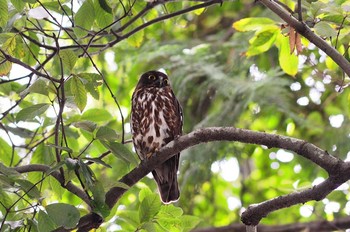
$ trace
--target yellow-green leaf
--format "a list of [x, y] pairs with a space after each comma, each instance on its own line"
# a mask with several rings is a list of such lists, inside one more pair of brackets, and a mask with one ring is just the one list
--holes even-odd
[[70, 88], [72, 95], [73, 95], [75, 104], [76, 104], [81, 112], [83, 111], [87, 103], [87, 93], [84, 85], [80, 78], [76, 76], [73, 76], [71, 81], [69, 82], [70, 84]]
[[256, 33], [256, 35], [248, 42], [250, 42], [250, 46], [246, 54], [248, 55], [246, 56], [252, 56], [263, 53], [264, 52], [270, 49], [271, 47], [274, 43], [276, 39], [277, 35], [277, 30], [268, 30], [260, 33]]
[[71, 50], [62, 50], [64, 51], [60, 51], [60, 56], [62, 60], [64, 67], [65, 70], [71, 71], [73, 69], [78, 58], [76, 54]]
[[239, 31], [243, 31], [242, 32], [246, 31], [250, 31], [259, 30], [268, 25], [275, 25], [275, 22], [272, 20], [268, 18], [260, 17], [252, 17], [250, 18], [245, 18], [240, 20], [233, 23], [233, 28]]
[[73, 29], [76, 36], [80, 38], [85, 36], [91, 28], [94, 22], [95, 18], [95, 12], [93, 4], [91, 0], [86, 0], [79, 9], [75, 15], [74, 19], [75, 23], [75, 27]]
[[289, 41], [289, 37], [286, 37], [281, 34], [280, 33], [277, 37], [277, 41], [276, 42], [279, 49], [279, 62], [281, 67], [284, 72], [292, 76], [296, 76], [298, 69], [298, 57], [293, 53], [292, 55], [290, 52]]
[[8, 8], [7, 1], [5, 0], [0, 0], [0, 26], [1, 28], [5, 27], [8, 21]]
[[16, 117], [16, 120], [17, 122], [22, 121], [32, 121], [35, 117], [40, 115], [44, 113], [48, 108], [50, 105], [46, 103], [40, 103], [42, 104], [38, 104], [34, 105], [24, 108], [20, 111], [18, 113]]

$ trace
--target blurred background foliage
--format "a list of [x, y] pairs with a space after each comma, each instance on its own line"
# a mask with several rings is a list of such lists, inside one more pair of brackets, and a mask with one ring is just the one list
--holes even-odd
[[[163, 69], [169, 76], [174, 90], [184, 109], [184, 130], [186, 134], [196, 129], [211, 126], [231, 126], [285, 135], [305, 140], [344, 160], [350, 155], [349, 130], [350, 103], [349, 79], [337, 65], [319, 49], [302, 38], [303, 51], [298, 55], [289, 51], [288, 26], [263, 6], [252, 1], [228, 1], [205, 8], [200, 8], [166, 20], [161, 20], [141, 30], [137, 28], [153, 20], [201, 4], [197, 2], [178, 1], [155, 5], [142, 1], [110, 1], [100, 0], [72, 1], [0, 0], [1, 21], [0, 88], [1, 133], [0, 144], [0, 205], [1, 231], [24, 227], [42, 231], [48, 228], [57, 228], [59, 222], [52, 222], [52, 227], [45, 227], [44, 220], [57, 214], [48, 206], [58, 202], [76, 206], [82, 215], [88, 212], [82, 200], [65, 189], [52, 177], [40, 172], [16, 173], [10, 168], [31, 164], [44, 164], [51, 167], [50, 171], [63, 170], [66, 180], [85, 187], [97, 205], [104, 201], [103, 194], [138, 163], [131, 144], [120, 145], [124, 126], [126, 140], [131, 138], [129, 120], [131, 95], [140, 75], [150, 69]], [[124, 195], [106, 218], [106, 222], [99, 230], [104, 231], [125, 230], [167, 231], [171, 228], [180, 231], [198, 227], [222, 226], [240, 222], [240, 213], [251, 204], [257, 203], [320, 183], [328, 175], [321, 168], [288, 151], [234, 142], [215, 142], [200, 145], [182, 152], [179, 178], [182, 198], [174, 206], [161, 206], [157, 197], [155, 213], [143, 218], [140, 212], [144, 211], [146, 197], [153, 197], [157, 184], [147, 176]], [[348, 59], [350, 3], [341, 0], [302, 1], [304, 21]], [[319, 202], [310, 202], [275, 212], [262, 220], [262, 224], [277, 224], [339, 218], [350, 214], [349, 185], [345, 184]], [[297, 1], [282, 0], [286, 6], [294, 10]], [[104, 207], [97, 207], [100, 214]], [[68, 223], [62, 226], [73, 227]]]

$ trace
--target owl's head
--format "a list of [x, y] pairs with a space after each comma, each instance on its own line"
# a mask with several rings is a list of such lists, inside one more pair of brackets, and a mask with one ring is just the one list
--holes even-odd
[[153, 70], [147, 72], [142, 75], [138, 83], [138, 87], [151, 87], [162, 88], [170, 85], [167, 75], [163, 73], [158, 71]]

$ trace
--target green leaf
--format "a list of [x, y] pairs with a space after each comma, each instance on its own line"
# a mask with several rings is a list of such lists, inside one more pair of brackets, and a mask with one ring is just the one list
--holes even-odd
[[4, 62], [5, 59], [4, 58], [1, 53], [0, 56], [0, 77], [3, 76], [7, 76], [10, 71], [11, 71], [12, 67], [12, 63], [8, 61], [6, 61]]
[[64, 67], [65, 70], [71, 71], [74, 67], [78, 58], [78, 56], [71, 50], [61, 50], [59, 54], [62, 60]]
[[142, 201], [139, 208], [139, 218], [140, 222], [147, 222], [151, 220], [159, 211], [161, 207], [162, 204], [161, 203], [158, 195], [154, 193], [153, 194], [147, 195]]
[[101, 182], [97, 181], [95, 181], [93, 185], [90, 189], [92, 193], [94, 201], [95, 201], [96, 205], [100, 205], [105, 203], [105, 193], [104, 188]]
[[42, 114], [47, 110], [50, 105], [46, 103], [40, 103], [42, 104], [38, 104], [30, 106], [26, 108], [24, 108], [20, 111], [18, 113], [16, 117], [16, 120], [17, 122], [22, 121], [33, 121], [34, 118]]
[[278, 30], [267, 30], [269, 31], [264, 31], [260, 33], [256, 33], [254, 37], [248, 42], [250, 42], [250, 46], [246, 54], [248, 55], [246, 56], [251, 56], [255, 55], [260, 54], [270, 49], [271, 47], [274, 43], [276, 39]]
[[182, 228], [184, 232], [190, 231], [196, 227], [199, 223], [201, 220], [201, 219], [195, 216], [187, 215], [183, 215], [181, 218], [181, 224], [183, 228]]
[[44, 211], [40, 210], [38, 216], [38, 228], [39, 232], [43, 232], [52, 231], [59, 227], [55, 224], [55, 223]]
[[337, 31], [328, 24], [329, 23], [323, 22], [322, 21], [318, 23], [314, 26], [316, 33], [322, 37], [326, 37], [327, 38], [331, 37], [335, 38], [337, 35]]
[[1, 187], [0, 190], [0, 195], [1, 203], [3, 204], [0, 204], [0, 208], [1, 212], [5, 213], [5, 209], [4, 211], [1, 210], [5, 208], [2, 207], [4, 206], [7, 208], [11, 208], [9, 207], [13, 204], [12, 200], [6, 192], [5, 193]]
[[137, 166], [139, 162], [135, 155], [124, 145], [120, 143], [116, 142], [105, 141], [101, 141], [103, 145], [107, 147], [115, 156], [126, 161], [130, 163], [134, 166]]
[[8, 19], [8, 8], [7, 1], [5, 0], [0, 0], [0, 16], [1, 14], [0, 21], [0, 27], [3, 28], [7, 25]]
[[87, 103], [87, 93], [85, 87], [83, 83], [79, 77], [74, 75], [71, 79], [70, 84], [70, 88], [71, 92], [73, 95], [75, 104], [76, 104], [81, 112], [83, 111]]
[[0, 137], [0, 160], [3, 161], [4, 164], [9, 166], [12, 165], [18, 161], [19, 159], [18, 155], [16, 151], [12, 153], [12, 148], [5, 140]]
[[161, 209], [158, 215], [160, 216], [158, 217], [171, 217], [169, 218], [179, 217], [183, 214], [183, 210], [179, 207], [175, 207], [174, 205], [170, 204], [168, 205], [162, 205]]
[[105, 141], [114, 141], [118, 139], [119, 137], [115, 131], [116, 130], [114, 130], [110, 128], [105, 126], [102, 126], [97, 130], [96, 135], [96, 139], [97, 139]]
[[96, 21], [97, 25], [101, 28], [103, 28], [109, 25], [113, 22], [113, 17], [112, 10], [107, 3], [106, 0], [98, 0], [100, 1], [95, 1], [95, 5], [94, 3], [95, 9]]
[[59, 226], [63, 226], [65, 228], [74, 228], [77, 224], [80, 218], [80, 214], [78, 210], [73, 206], [69, 204], [61, 203], [54, 203], [56, 204], [51, 204], [45, 207], [49, 217]]
[[280, 34], [277, 37], [277, 43], [279, 50], [279, 62], [281, 67], [284, 72], [292, 76], [296, 75], [298, 71], [298, 57], [293, 53], [292, 55], [290, 52], [289, 41], [289, 37], [286, 37]]
[[96, 123], [90, 121], [84, 120], [85, 121], [81, 121], [73, 123], [73, 126], [84, 130], [92, 133], [96, 128], [97, 127]]
[[93, 4], [91, 0], [86, 0], [79, 9], [75, 15], [74, 19], [75, 23], [75, 27], [73, 28], [74, 32], [78, 38], [80, 38], [86, 36], [88, 32], [91, 28], [95, 20], [95, 12]]
[[107, 122], [113, 119], [112, 114], [111, 116], [110, 112], [105, 109], [101, 108], [91, 108], [93, 109], [86, 110], [82, 115], [81, 119], [84, 120], [88, 120], [94, 122]]
[[19, 173], [12, 168], [10, 168], [6, 166], [2, 163], [0, 161], [0, 173], [6, 176], [11, 177], [19, 177], [20, 175], [20, 173]]
[[151, 188], [145, 187], [144, 188], [143, 187], [139, 193], [139, 198], [138, 198], [141, 203], [146, 197], [151, 195], [154, 194], [150, 189]]
[[47, 96], [48, 94], [47, 82], [41, 78], [37, 79], [29, 88], [29, 92], [34, 93], [36, 93], [41, 94]]
[[272, 20], [268, 18], [260, 17], [252, 17], [250, 18], [245, 18], [240, 20], [233, 23], [233, 28], [239, 31], [245, 32], [248, 31], [252, 31], [259, 30], [267, 26], [268, 25], [275, 25], [275, 21]]
[[11, 2], [17, 11], [17, 12], [21, 13], [23, 10], [25, 6], [25, 5], [24, 1], [20, 0], [11, 0]]
[[181, 232], [182, 230], [181, 220], [178, 218], [158, 218], [157, 221], [161, 227], [162, 227], [168, 231], [177, 232]]
[[155, 225], [156, 224], [151, 222], [147, 222], [142, 224], [141, 229], [143, 229], [148, 232], [157, 232], [157, 230]]
[[94, 163], [100, 164], [108, 168], [113, 168], [108, 164], [106, 163], [102, 160], [98, 158], [84, 158], [82, 159], [90, 161]]
[[34, 184], [27, 180], [20, 179], [16, 179], [15, 182], [20, 185], [21, 189], [25, 192], [27, 193], [30, 198], [34, 198], [38, 199], [42, 196], [39, 195], [41, 195], [39, 190]]

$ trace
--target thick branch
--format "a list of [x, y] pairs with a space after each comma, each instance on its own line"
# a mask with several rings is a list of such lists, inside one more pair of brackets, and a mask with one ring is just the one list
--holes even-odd
[[[326, 170], [331, 175], [335, 175], [343, 162], [335, 157], [330, 155], [326, 152], [312, 144], [302, 140], [280, 135], [259, 132], [231, 127], [211, 127], [197, 130], [180, 137], [176, 140], [171, 142], [160, 150], [156, 155], [147, 161], [143, 162], [139, 166], [123, 177], [120, 181], [130, 186], [132, 186], [156, 167], [157, 165], [162, 163], [174, 155], [192, 146], [202, 143], [214, 141], [237, 141], [245, 143], [264, 145], [270, 148], [275, 147], [293, 151], [302, 156], [310, 160]], [[106, 203], [111, 209], [126, 190], [118, 187], [113, 187], [106, 195]]]
[[346, 74], [350, 77], [350, 63], [334, 48], [323, 39], [317, 35], [304, 23], [299, 21], [293, 16], [283, 8], [274, 1], [272, 0], [258, 0], [263, 4], [271, 10], [291, 26], [296, 29], [297, 32], [302, 35], [315, 45], [322, 50], [338, 64]]
[[[212, 127], [197, 130], [182, 136], [166, 145], [155, 155], [148, 160], [144, 161], [137, 167], [123, 177], [119, 181], [131, 187], [156, 167], [174, 155], [192, 146], [202, 143], [217, 141], [237, 141], [245, 143], [264, 145], [270, 148], [281, 148], [296, 152], [297, 154], [306, 158], [325, 169], [329, 173], [331, 177], [319, 185], [305, 191], [293, 193], [288, 195], [270, 200], [248, 208], [242, 217], [246, 225], [257, 225], [262, 218], [273, 211], [310, 200], [319, 200], [323, 198], [330, 192], [349, 179], [350, 171], [350, 167], [349, 163], [345, 163], [337, 158], [330, 155], [326, 152], [314, 145], [301, 140], [290, 137], [229, 127]], [[119, 187], [113, 187], [107, 192], [105, 202], [111, 209], [127, 190]], [[97, 217], [98, 220], [90, 221], [94, 213], [83, 216], [79, 224], [84, 225], [88, 228], [97, 228], [101, 222], [102, 218]]]
[[[342, 218], [332, 220], [334, 221], [321, 220], [304, 223], [296, 223], [281, 225], [276, 225], [272, 226], [268, 225], [258, 225], [258, 232], [299, 232], [303, 231], [314, 232], [325, 231], [344, 230], [350, 228], [350, 216]], [[218, 227], [197, 229], [192, 232], [238, 232], [245, 231], [245, 225], [236, 223], [238, 224], [234, 224], [222, 227]]]

